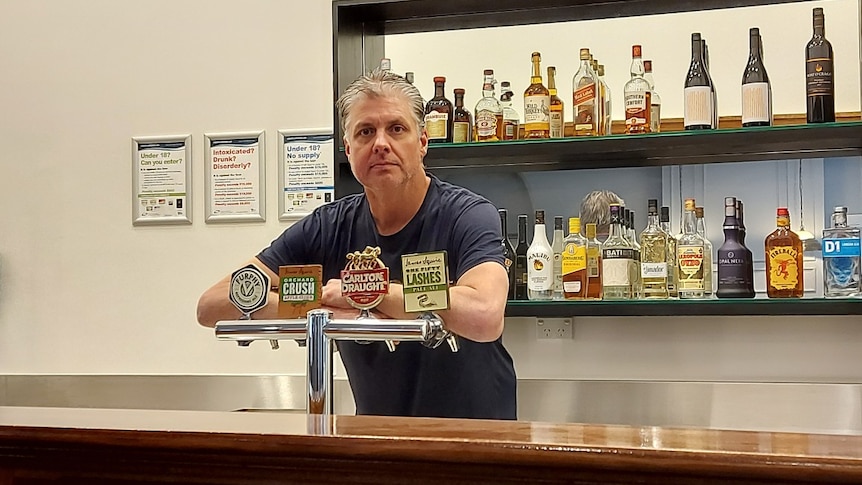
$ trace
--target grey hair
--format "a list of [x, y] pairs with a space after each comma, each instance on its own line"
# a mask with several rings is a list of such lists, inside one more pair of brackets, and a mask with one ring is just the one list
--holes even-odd
[[346, 134], [346, 122], [354, 105], [359, 101], [366, 98], [386, 97], [393, 95], [403, 96], [409, 103], [420, 134], [424, 128], [424, 104], [422, 96], [417, 88], [403, 77], [389, 71], [383, 71], [378, 68], [371, 72], [363, 75], [352, 82], [340, 96], [336, 102], [336, 107], [338, 111], [342, 132]]
[[583, 227], [588, 223], [596, 223], [597, 227], [597, 233], [606, 235], [609, 231], [610, 221], [609, 205], [613, 203], [624, 205], [624, 200], [612, 191], [606, 190], [599, 190], [588, 193], [582, 200], [580, 206], [580, 218]]

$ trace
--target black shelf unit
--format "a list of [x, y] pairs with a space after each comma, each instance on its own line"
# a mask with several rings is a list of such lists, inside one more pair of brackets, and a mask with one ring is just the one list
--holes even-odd
[[785, 316], [862, 315], [862, 299], [835, 299], [813, 298], [772, 300], [766, 298], [744, 299], [714, 299], [697, 300], [644, 300], [622, 301], [554, 301], [546, 302], [524, 301], [509, 301], [506, 310], [506, 317], [516, 317], [565, 318], [579, 316], [728, 316]]

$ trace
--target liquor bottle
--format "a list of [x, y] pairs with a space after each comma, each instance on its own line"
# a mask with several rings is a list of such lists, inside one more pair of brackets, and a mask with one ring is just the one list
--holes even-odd
[[707, 237], [705, 226], [704, 211], [703, 207], [696, 207], [695, 211], [697, 220], [697, 231], [704, 241], [704, 257], [703, 261], [704, 275], [704, 292], [706, 296], [712, 295], [713, 291], [712, 273], [713, 273], [712, 265], [713, 261], [713, 246]]
[[548, 87], [550, 99], [549, 110], [550, 138], [562, 138], [564, 135], [564, 103], [558, 96], [555, 81], [556, 68], [552, 66], [547, 67], [548, 83]]
[[684, 91], [684, 126], [685, 130], [709, 129], [713, 127], [715, 107], [712, 92], [712, 82], [704, 61], [703, 50], [700, 33], [692, 33], [691, 38], [691, 46], [692, 54], [690, 66], [686, 77]]
[[555, 216], [554, 221], [554, 228], [551, 246], [553, 257], [553, 275], [554, 279], [553, 286], [553, 299], [558, 300], [563, 300], [562, 256], [564, 244], [563, 220], [562, 216]]
[[641, 56], [641, 45], [632, 45], [632, 61], [630, 69], [631, 79], [624, 85], [624, 97], [626, 120], [625, 134], [650, 133], [650, 119], [651, 95], [649, 85], [643, 77], [645, 72]]
[[519, 137], [520, 118], [518, 113], [512, 106], [512, 99], [515, 95], [511, 90], [509, 81], [503, 81], [501, 84], [501, 102], [503, 118], [503, 140], [517, 140]]
[[546, 233], [543, 210], [537, 210], [535, 214], [534, 235], [531, 243], [527, 251], [527, 295], [529, 300], [551, 300], [553, 296], [554, 277], [553, 270], [553, 253]]
[[[405, 75], [405, 79], [409, 84], [414, 85], [415, 85], [415, 73], [413, 72], [406, 72]], [[426, 102], [426, 101], [423, 96], [422, 99], [422, 105], [425, 106]]]
[[610, 204], [610, 233], [607, 240], [602, 245], [602, 284], [604, 300], [628, 300], [634, 298], [633, 287], [631, 277], [635, 259], [635, 249], [624, 236], [624, 229], [623, 217], [618, 204]]
[[612, 134], [612, 121], [611, 110], [612, 106], [611, 99], [611, 92], [605, 80], [605, 69], [604, 65], [600, 64], [598, 66], [598, 74], [601, 85], [600, 93], [601, 111], [602, 116], [600, 134], [604, 135], [608, 135]]
[[597, 223], [587, 223], [585, 232], [587, 245], [587, 279], [586, 298], [589, 299], [601, 300], [603, 295], [602, 278], [601, 267], [602, 269], [601, 254], [601, 244], [596, 237], [597, 231]]
[[849, 227], [847, 221], [847, 207], [838, 206], [834, 208], [831, 220], [831, 228], [824, 229], [822, 233], [823, 239], [822, 251], [824, 278], [824, 297], [845, 297], [856, 296], [862, 293], [862, 278], [860, 260], [860, 229], [856, 227]]
[[743, 73], [742, 82], [742, 127], [763, 126], [772, 126], [772, 96], [771, 85], [762, 58], [761, 40], [758, 28], [750, 28], [750, 50], [748, 62]]
[[677, 239], [673, 236], [670, 224], [669, 207], [662, 205], [660, 215], [660, 227], [667, 237], [666, 255], [667, 271], [667, 280], [668, 296], [674, 298], [678, 297], [677, 286], [678, 271], [677, 262], [677, 254], [676, 247]]
[[[752, 255], [752, 253], [745, 243], [746, 230], [744, 220], [744, 206], [743, 201], [737, 198], [736, 203], [736, 216], [739, 227], [739, 242], [744, 247], [747, 254]], [[746, 270], [746, 282], [748, 285], [747, 289], [750, 294], [755, 294], [754, 283], [753, 256], [748, 256], [749, 258]]]
[[634, 249], [634, 260], [631, 268], [632, 274], [631, 278], [633, 290], [633, 298], [642, 298], [641, 259], [641, 246], [639, 242], [635, 228], [635, 211], [627, 209], [625, 210], [627, 225], [627, 232], [626, 236], [630, 243]]
[[590, 53], [588, 48], [580, 48], [580, 67], [573, 77], [573, 115], [574, 137], [599, 135], [601, 124], [601, 120], [597, 110], [600, 85], [597, 74], [593, 70], [590, 64]]
[[515, 288], [515, 299], [520, 300], [527, 300], [527, 252], [529, 247], [527, 241], [527, 215], [518, 215], [518, 244], [516, 247], [515, 272], [516, 285]]
[[590, 65], [597, 79], [596, 90], [596, 96], [595, 100], [596, 110], [595, 114], [597, 118], [596, 122], [597, 128], [597, 134], [601, 135], [603, 126], [602, 122], [604, 118], [604, 100], [602, 90], [602, 85], [598, 74], [599, 70], [598, 65], [598, 60], [593, 58], [593, 54], [590, 54]]
[[667, 234], [660, 228], [659, 221], [658, 203], [657, 199], [648, 199], [648, 222], [640, 237], [641, 249], [640, 253], [641, 269], [641, 281], [643, 297], [649, 299], [665, 299], [669, 297], [667, 282]]
[[470, 112], [464, 108], [463, 101], [465, 90], [460, 88], [454, 89], [455, 99], [455, 109], [453, 113], [453, 143], [466, 143], [473, 140], [473, 136], [472, 129], [473, 129], [472, 116]]
[[475, 107], [476, 140], [480, 142], [488, 142], [499, 141], [503, 139], [503, 108], [500, 102], [496, 98], [494, 72], [491, 68], [484, 70], [483, 96], [477, 103]]
[[678, 292], [680, 299], [695, 299], [704, 297], [704, 269], [705, 247], [703, 238], [697, 233], [697, 222], [695, 208], [695, 200], [688, 197], [685, 201], [685, 209], [683, 221], [683, 233], [677, 244], [677, 262], [679, 269]]
[[768, 298], [801, 298], [804, 292], [803, 279], [803, 252], [801, 240], [790, 228], [790, 218], [788, 209], [780, 206], [777, 210], [777, 228], [765, 238], [766, 268], [767, 292]]
[[807, 105], [807, 123], [835, 122], [834, 94], [834, 58], [831, 44], [825, 37], [825, 18], [822, 8], [813, 8], [813, 35], [806, 47], [806, 83]]
[[712, 98], [712, 123], [711, 128], [714, 129], [718, 128], [719, 123], [716, 86], [712, 80], [710, 72], [709, 52], [708, 45], [705, 39], [701, 37], [701, 42], [704, 61], [705, 63], [706, 73], [710, 80], [710, 87]]
[[568, 300], [583, 299], [587, 298], [588, 278], [588, 260], [587, 256], [588, 242], [586, 238], [580, 234], [580, 218], [569, 218], [569, 232], [564, 241], [561, 262], [563, 297]]
[[379, 65], [379, 70], [385, 72], [391, 71], [391, 60], [388, 58], [381, 58]]
[[507, 271], [509, 279], [509, 284], [508, 299], [512, 300], [516, 299], [515, 294], [516, 284], [514, 263], [515, 265], [516, 255], [515, 250], [508, 237], [507, 220], [507, 209], [499, 209], [498, 211], [501, 222], [501, 230], [502, 234], [501, 243], [504, 256], [504, 261]]
[[735, 197], [725, 197], [725, 215], [723, 227], [725, 238], [724, 242], [719, 248], [717, 253], [718, 265], [717, 289], [715, 293], [718, 298], [754, 298], [753, 283], [747, 269], [752, 266], [752, 254], [740, 241], [740, 229], [736, 214], [737, 201]]
[[651, 132], [656, 133], [660, 133], [661, 115], [661, 98], [655, 88], [655, 83], [652, 72], [652, 60], [645, 60], [644, 65], [645, 73], [644, 77], [649, 85], [651, 92], [651, 110], [650, 114]]
[[550, 94], [548, 90], [542, 83], [542, 79], [540, 66], [541, 56], [539, 52], [533, 52], [531, 56], [532, 68], [531, 85], [524, 91], [524, 103], [525, 139], [541, 139], [550, 137], [550, 118], [549, 114], [550, 106]]
[[429, 143], [451, 143], [453, 139], [453, 105], [444, 95], [446, 77], [434, 77], [435, 91], [435, 96], [426, 103], [425, 112], [425, 128], [428, 135], [428, 139]]

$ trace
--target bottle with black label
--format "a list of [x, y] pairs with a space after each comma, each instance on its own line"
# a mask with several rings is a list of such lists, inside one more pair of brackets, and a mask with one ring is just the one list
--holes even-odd
[[508, 300], [515, 300], [516, 281], [515, 278], [515, 268], [514, 268], [516, 257], [515, 250], [508, 238], [507, 219], [507, 209], [499, 209], [498, 211], [501, 222], [501, 231], [502, 235], [501, 244], [504, 256], [504, 262], [509, 278], [509, 285]]
[[831, 44], [825, 37], [825, 20], [822, 8], [813, 8], [813, 35], [806, 47], [806, 83], [807, 105], [807, 123], [835, 122], [833, 52]]
[[453, 112], [454, 110], [452, 102], [445, 97], [445, 85], [446, 77], [434, 77], [435, 91], [434, 97], [427, 102], [425, 109], [425, 127], [428, 137], [429, 143], [451, 143], [453, 140]]
[[762, 43], [758, 28], [750, 28], [750, 49], [749, 58], [742, 77], [742, 127], [763, 126], [772, 126], [772, 98], [771, 85], [762, 58]]
[[684, 129], [689, 130], [708, 129], [712, 128], [715, 121], [715, 101], [712, 82], [705, 63], [703, 45], [700, 33], [692, 33], [691, 38], [691, 60], [684, 86]]
[[527, 300], [527, 251], [529, 247], [527, 240], [527, 215], [518, 215], [518, 245], [516, 246], [515, 271], [515, 299], [520, 300]]
[[740, 241], [740, 229], [737, 217], [737, 202], [735, 197], [725, 197], [725, 217], [723, 227], [725, 241], [719, 248], [717, 253], [718, 265], [718, 279], [716, 295], [719, 298], [751, 298], [755, 296], [751, 275], [748, 271], [752, 264], [752, 254]]

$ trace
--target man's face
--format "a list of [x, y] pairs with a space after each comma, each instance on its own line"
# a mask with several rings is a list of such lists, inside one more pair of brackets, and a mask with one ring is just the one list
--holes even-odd
[[371, 189], [385, 189], [403, 185], [415, 176], [424, 176], [423, 159], [427, 151], [428, 140], [424, 130], [420, 130], [410, 109], [410, 105], [404, 97], [396, 95], [384, 97], [367, 97], [360, 99], [352, 109], [347, 118], [344, 139], [346, 152], [354, 176], [365, 187]]

